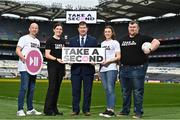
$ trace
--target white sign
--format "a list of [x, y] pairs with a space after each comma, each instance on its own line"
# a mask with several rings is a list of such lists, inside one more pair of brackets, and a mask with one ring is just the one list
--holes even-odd
[[87, 23], [96, 23], [97, 19], [97, 12], [95, 11], [66, 11], [66, 23], [78, 23], [82, 21], [86, 22]]
[[64, 63], [101, 63], [105, 61], [105, 48], [97, 48], [77, 47], [79, 48], [75, 47], [63, 47], [62, 50], [62, 59]]

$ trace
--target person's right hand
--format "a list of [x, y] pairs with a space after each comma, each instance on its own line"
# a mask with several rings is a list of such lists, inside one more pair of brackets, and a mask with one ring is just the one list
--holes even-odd
[[61, 60], [63, 59], [57, 58], [57, 61], [60, 63], [64, 64], [65, 63]]
[[26, 60], [24, 56], [20, 58], [23, 63], [25, 63]]

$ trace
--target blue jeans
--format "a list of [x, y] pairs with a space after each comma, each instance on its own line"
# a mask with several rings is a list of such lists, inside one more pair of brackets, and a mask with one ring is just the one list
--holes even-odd
[[134, 110], [135, 114], [142, 115], [143, 113], [143, 103], [144, 85], [145, 75], [147, 70], [148, 64], [144, 64], [142, 65], [135, 65], [131, 66], [125, 65], [123, 66], [122, 64], [120, 67], [120, 79], [122, 91], [123, 103], [122, 110], [121, 112], [128, 115], [130, 111], [131, 101], [131, 95], [133, 91], [134, 105]]
[[24, 99], [27, 91], [26, 101], [27, 105], [27, 110], [32, 110], [33, 108], [33, 101], [34, 91], [36, 79], [36, 76], [31, 75], [27, 72], [25, 71], [21, 71], [23, 72], [20, 72], [21, 77], [20, 88], [18, 98], [18, 110], [23, 110], [24, 103]]
[[114, 109], [115, 105], [115, 83], [117, 79], [117, 75], [118, 71], [116, 70], [109, 70], [111, 71], [101, 72], [100, 71], [100, 76], [102, 80], [102, 83], [106, 93], [106, 100], [107, 108], [112, 109]]

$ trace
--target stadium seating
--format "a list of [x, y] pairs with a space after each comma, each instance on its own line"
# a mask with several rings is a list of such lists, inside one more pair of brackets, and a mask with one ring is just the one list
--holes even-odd
[[[173, 67], [180, 68], [180, 64], [178, 63], [180, 59], [180, 41], [179, 43], [180, 37], [180, 16], [175, 16], [177, 17], [172, 17], [168, 18], [151, 20], [144, 21], [140, 21], [140, 31], [141, 33], [150, 35], [161, 40], [161, 44], [160, 48], [149, 56], [150, 60], [150, 66], [154, 66], [156, 71], [161, 67]], [[30, 23], [35, 22], [25, 19], [15, 19], [5, 18], [1, 17], [0, 22], [0, 59], [0, 74], [5, 74], [4, 72], [12, 73], [13, 75], [18, 76], [17, 66], [17, 62], [18, 58], [15, 52], [15, 48], [18, 40], [24, 34], [28, 33], [28, 28]], [[102, 23], [92, 24], [88, 25], [89, 29], [89, 34], [93, 35], [98, 39], [99, 43], [104, 40], [103, 34], [103, 30], [105, 26], [110, 24], [114, 27], [118, 41], [122, 37], [127, 34], [127, 30], [128, 22], [117, 22], [115, 23]], [[40, 31], [37, 38], [41, 41], [41, 50], [44, 54], [45, 43], [47, 39], [52, 36], [53, 32], [52, 29], [54, 22], [50, 21], [36, 21], [39, 25]], [[67, 40], [68, 39], [73, 36], [77, 35], [77, 24], [69, 24], [63, 23], [63, 35], [67, 36]], [[165, 77], [161, 73], [155, 74], [148, 71], [148, 79], [154, 79], [153, 75], [157, 78], [164, 78], [164, 80], [171, 79], [173, 78]], [[47, 73], [47, 67], [45, 63], [42, 70], [42, 71], [38, 77], [42, 79], [43, 78], [47, 78], [48, 74]], [[70, 78], [70, 66], [68, 66], [67, 71], [66, 78]], [[180, 80], [180, 76], [176, 75], [174, 80]], [[98, 66], [96, 66], [96, 71], [98, 71]], [[10, 61], [15, 60], [15, 63]], [[5, 76], [10, 76], [9, 74]], [[167, 76], [172, 76], [171, 74]]]
[[[180, 22], [180, 17], [178, 16], [179, 17], [175, 17], [160, 19], [145, 21], [141, 21], [140, 24], [140, 31], [144, 34], [152, 35], [153, 36], [158, 38], [165, 39], [179, 38], [180, 36], [180, 25], [179, 20]], [[27, 33], [28, 28], [29, 24], [34, 21], [32, 21], [25, 19], [15, 19], [1, 18], [0, 26], [0, 39], [5, 40], [18, 40], [19, 37]], [[96, 37], [99, 40], [103, 39], [103, 30], [105, 25], [109, 24], [113, 26], [114, 27], [117, 34], [117, 40], [126, 34], [127, 34], [127, 23], [106, 23], [108, 24], [103, 23], [99, 23], [97, 24], [93, 24], [89, 25], [89, 33]], [[53, 31], [52, 30], [53, 22], [51, 21], [35, 21], [39, 24], [40, 28], [40, 31], [38, 36], [41, 41], [45, 41], [46, 40], [51, 36]], [[73, 24], [67, 24], [63, 23], [64, 29], [64, 35], [68, 35], [68, 37], [72, 37], [72, 36], [76, 35], [77, 31], [77, 25]]]

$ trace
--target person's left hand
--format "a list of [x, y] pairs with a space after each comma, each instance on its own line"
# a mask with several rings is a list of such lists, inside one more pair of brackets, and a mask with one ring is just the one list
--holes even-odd
[[143, 42], [142, 49], [145, 54], [150, 54], [152, 47], [151, 43], [149, 42], [145, 42], [144, 44]]
[[106, 66], [110, 65], [109, 64], [109, 62], [107, 61], [105, 61], [101, 63], [101, 65]]
[[89, 63], [92, 65], [96, 65], [97, 64], [93, 62]]

